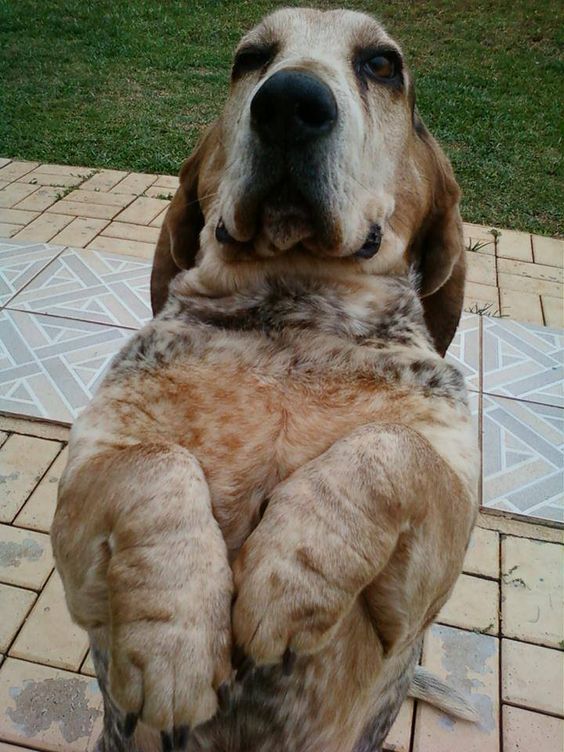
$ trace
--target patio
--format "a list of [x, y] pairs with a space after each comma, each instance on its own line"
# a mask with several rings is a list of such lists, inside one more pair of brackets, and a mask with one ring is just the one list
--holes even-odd
[[[84, 634], [70, 622], [50, 552], [48, 533], [55, 506], [57, 481], [65, 463], [68, 426], [93, 393], [114, 353], [151, 315], [148, 301], [151, 258], [166, 208], [177, 185], [176, 177], [0, 160], [0, 413], [0, 462], [4, 492], [0, 504], [0, 612], [4, 615], [0, 628], [0, 752], [18, 749], [92, 751], [101, 721], [100, 700]], [[562, 387], [564, 241], [466, 223], [468, 275], [464, 317], [448, 356], [466, 376], [482, 459], [480, 494], [482, 510], [462, 574], [452, 597], [427, 636], [421, 662], [471, 696], [482, 717], [479, 726], [454, 721], [426, 706], [406, 702], [389, 738], [387, 749], [405, 752], [524, 752], [532, 749], [559, 752], [564, 741], [564, 659], [563, 646], [564, 480], [563, 457], [564, 397]]]

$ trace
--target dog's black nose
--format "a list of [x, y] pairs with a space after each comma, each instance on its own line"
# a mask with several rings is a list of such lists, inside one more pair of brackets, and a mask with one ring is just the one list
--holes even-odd
[[252, 126], [262, 140], [268, 144], [295, 143], [310, 141], [330, 132], [336, 123], [338, 111], [334, 96], [330, 88], [318, 78], [310, 74], [291, 70], [276, 72], [261, 86], [251, 102], [251, 118]]

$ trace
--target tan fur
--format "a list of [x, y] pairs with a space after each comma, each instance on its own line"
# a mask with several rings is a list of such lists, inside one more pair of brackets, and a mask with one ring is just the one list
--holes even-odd
[[[125, 347], [94, 399], [72, 428], [69, 463], [62, 479], [53, 532], [54, 551], [72, 616], [109, 651], [111, 695], [124, 712], [142, 712], [143, 723], [157, 729], [200, 724], [217, 712], [216, 690], [230, 675], [229, 650], [238, 644], [258, 666], [278, 664], [289, 647], [299, 655], [290, 683], [280, 684], [278, 699], [287, 748], [312, 752], [351, 752], [372, 717], [379, 698], [400, 679], [418, 641], [447, 598], [459, 572], [476, 513], [477, 452], [460, 377], [436, 354], [426, 332], [419, 304], [403, 277], [408, 236], [391, 213], [387, 221], [406, 237], [401, 245], [391, 242], [378, 264], [345, 257], [339, 251], [310, 254], [297, 247], [263, 257], [258, 249], [242, 260], [225, 254], [213, 237], [213, 220], [220, 210], [210, 177], [225, 145], [210, 132], [208, 146], [185, 170], [198, 165], [200, 206], [206, 219], [194, 268], [177, 277], [166, 309]], [[319, 28], [318, 12], [287, 11], [275, 14], [260, 33], [299, 33], [296, 55]], [[173, 202], [167, 224], [167, 248], [176, 260], [193, 252], [176, 233], [187, 198], [185, 185]], [[455, 254], [446, 250], [425, 274], [432, 298], [457, 263]], [[436, 220], [446, 233], [456, 231], [458, 213], [454, 204]], [[330, 70], [336, 38], [328, 33], [320, 60]], [[363, 16], [344, 14], [337, 17], [362, 35]], [[213, 737], [217, 716], [207, 725], [208, 749], [225, 749]], [[264, 745], [245, 752], [274, 748], [265, 736]], [[441, 202], [426, 197], [437, 214]]]
[[[418, 262], [422, 275], [422, 294], [428, 325], [439, 353], [444, 354], [453, 336], [462, 308], [465, 270], [462, 231], [458, 204], [460, 193], [449, 162], [434, 138], [429, 134], [416, 111], [414, 85], [406, 68], [406, 91], [392, 97], [377, 90], [367, 93], [365, 105], [359, 101], [358, 87], [350, 66], [351, 54], [361, 43], [386, 43], [400, 51], [399, 45], [373, 20], [362, 14], [346, 11], [319, 11], [285, 10], [274, 13], [243, 39], [239, 47], [269, 39], [279, 44], [281, 49], [267, 75], [288, 67], [317, 73], [336, 92], [345, 122], [331, 149], [336, 184], [333, 208], [336, 236], [340, 239], [332, 252], [338, 255], [360, 243], [366, 219], [381, 221], [384, 229], [383, 246], [375, 257], [361, 265], [365, 273], [389, 273]], [[219, 216], [229, 216], [233, 232], [242, 239], [251, 233], [239, 211], [237, 194], [243, 189], [249, 145], [248, 105], [259, 81], [255, 75], [233, 83], [222, 116], [210, 127], [180, 173], [181, 185], [174, 197], [158, 240], [152, 279], [153, 310], [158, 313], [166, 299], [169, 283], [179, 270], [193, 267], [201, 242], [209, 247]], [[253, 240], [260, 253], [267, 253], [264, 233]]]

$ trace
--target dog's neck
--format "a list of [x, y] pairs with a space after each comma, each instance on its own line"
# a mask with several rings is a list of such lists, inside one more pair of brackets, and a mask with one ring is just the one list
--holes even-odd
[[172, 284], [169, 300], [160, 317], [168, 319], [179, 318], [232, 331], [260, 331], [271, 336], [282, 333], [299, 333], [308, 330], [361, 343], [367, 341], [382, 341], [383, 345], [414, 345], [428, 349], [431, 345], [424, 321], [422, 307], [414, 287], [414, 281], [404, 275], [395, 277], [354, 274], [345, 268], [341, 280], [334, 274], [322, 274], [304, 273], [304, 269], [281, 275], [263, 275], [242, 289], [222, 295], [205, 288], [197, 268], [179, 275]]

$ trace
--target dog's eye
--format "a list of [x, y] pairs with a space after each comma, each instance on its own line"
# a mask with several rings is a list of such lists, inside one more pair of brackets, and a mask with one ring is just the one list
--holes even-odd
[[239, 52], [235, 57], [233, 68], [233, 77], [236, 78], [246, 73], [261, 69], [269, 63], [272, 57], [272, 50], [268, 49], [250, 48]]
[[389, 56], [382, 55], [378, 55], [371, 58], [364, 63], [367, 72], [371, 75], [381, 79], [389, 79], [394, 78], [397, 72], [397, 68], [396, 61]]
[[383, 49], [373, 48], [360, 51], [355, 60], [355, 70], [361, 82], [365, 85], [371, 80], [385, 84], [389, 84], [395, 88], [400, 88], [403, 83], [401, 57], [398, 52], [392, 49]]

